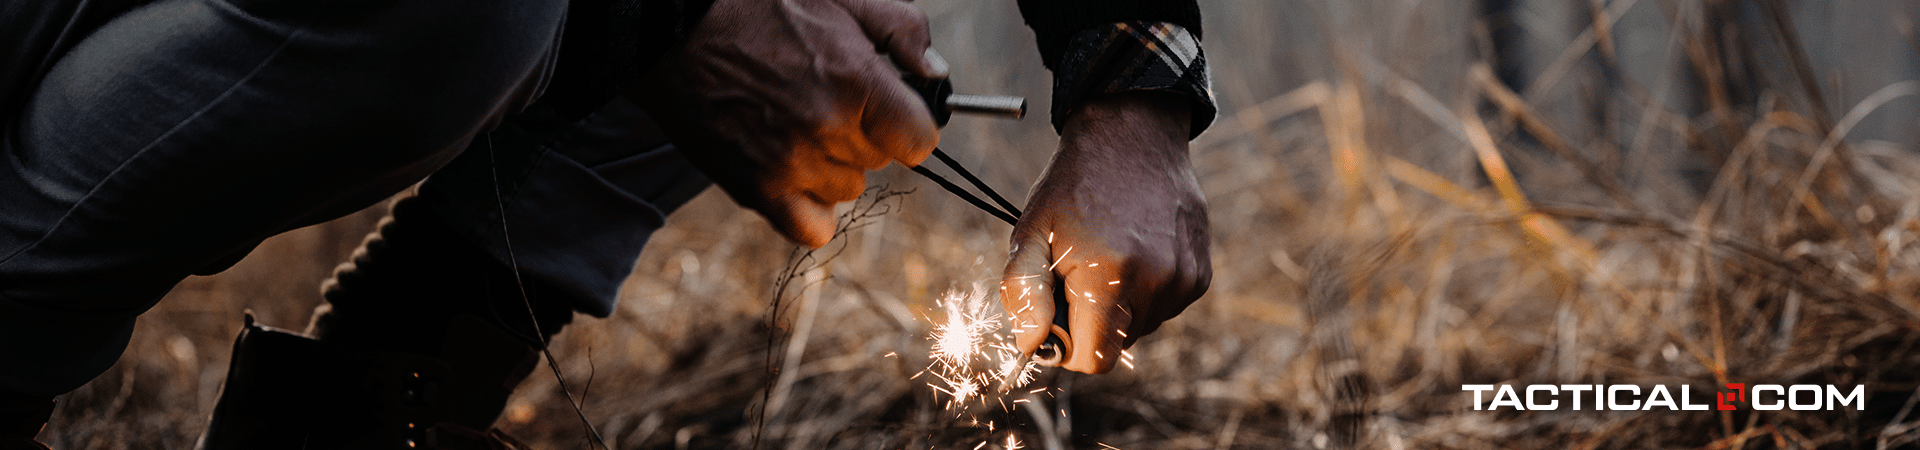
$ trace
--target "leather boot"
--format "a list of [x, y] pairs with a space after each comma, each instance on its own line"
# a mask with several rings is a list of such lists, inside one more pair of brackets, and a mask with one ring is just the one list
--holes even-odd
[[572, 319], [571, 305], [529, 277], [519, 277], [484, 252], [453, 237], [413, 197], [396, 201], [392, 212], [323, 289], [328, 304], [320, 306], [307, 335], [249, 323], [236, 342], [228, 378], [206, 434], [200, 442], [200, 449], [517, 449], [525, 446], [491, 428], [515, 387], [537, 367], [541, 343]]
[[[461, 339], [461, 350], [437, 357], [400, 352], [355, 351], [289, 331], [257, 324], [250, 314], [235, 346], [226, 382], [207, 430], [196, 447], [202, 449], [473, 449], [508, 450], [528, 448], [489, 427], [514, 386], [534, 369], [537, 353], [498, 329], [471, 316], [453, 319], [446, 336]], [[501, 357], [516, 352], [520, 358]]]
[[55, 403], [52, 399], [40, 400], [0, 401], [0, 450], [49, 450], [47, 446], [36, 441], [35, 438], [45, 426], [53, 411]]

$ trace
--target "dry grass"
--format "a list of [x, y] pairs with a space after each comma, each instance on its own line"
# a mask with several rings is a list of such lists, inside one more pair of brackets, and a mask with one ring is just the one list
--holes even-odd
[[[1596, 8], [1601, 26], [1538, 45], [1565, 50], [1522, 92], [1507, 91], [1474, 57], [1472, 15], [1459, 5], [1430, 2], [1204, 3], [1223, 116], [1195, 145], [1194, 160], [1212, 205], [1216, 277], [1209, 296], [1134, 349], [1139, 366], [1106, 375], [1048, 374], [1039, 382], [1062, 390], [1039, 415], [977, 410], [978, 425], [955, 417], [914, 374], [927, 364], [926, 314], [941, 291], [991, 279], [1001, 266], [1007, 227], [895, 169], [874, 175], [875, 184], [919, 189], [887, 217], [847, 236], [845, 254], [796, 283], [773, 330], [764, 321], [773, 283], [789, 248], [754, 218], [711, 192], [677, 214], [644, 255], [612, 320], [580, 320], [557, 339], [554, 349], [596, 426], [614, 448], [744, 448], [759, 430], [766, 448], [967, 449], [1016, 429], [1032, 449], [1053, 439], [1074, 448], [1173, 449], [1280, 448], [1850, 448], [1915, 446], [1920, 331], [1920, 159], [1905, 148], [1849, 138], [1849, 127], [1879, 110], [1882, 97], [1843, 103], [1802, 77], [1816, 71], [1780, 31], [1780, 2], [1670, 1]], [[143, 319], [132, 348], [114, 370], [70, 396], [47, 438], [58, 448], [180, 448], [189, 445], [209, 412], [241, 307], [254, 308], [271, 324], [299, 324], [317, 299], [313, 287], [370, 224], [365, 214], [276, 239], [226, 275], [189, 281]], [[1473, 412], [1462, 383], [1690, 384], [1702, 393], [1723, 382], [1867, 385], [1867, 412]], [[954, 65], [961, 90], [1020, 93], [1045, 112], [1047, 85], [1011, 3], [927, 0], [940, 48]], [[998, 186], [1021, 187], [1042, 169], [1053, 137], [1039, 116], [1017, 124], [962, 119], [946, 130], [946, 147]], [[548, 373], [524, 385], [502, 425], [544, 448], [585, 448], [582, 429]], [[1637, 35], [1660, 43], [1685, 68], [1649, 80], [1627, 75], [1613, 41]], [[1656, 18], [1633, 28], [1610, 25], [1624, 10]], [[1887, 86], [1888, 98], [1911, 102], [1911, 83]], [[1745, 21], [1725, 21], [1724, 7], [1757, 11]], [[766, 370], [770, 341], [779, 371]]]

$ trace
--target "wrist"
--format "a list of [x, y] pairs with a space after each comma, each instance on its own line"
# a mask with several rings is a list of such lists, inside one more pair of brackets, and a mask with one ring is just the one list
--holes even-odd
[[1101, 158], [1119, 158], [1123, 161], [1151, 161], [1186, 164], [1191, 125], [1191, 102], [1180, 94], [1156, 91], [1127, 91], [1092, 97], [1081, 103], [1064, 119], [1061, 152], [1099, 152]]

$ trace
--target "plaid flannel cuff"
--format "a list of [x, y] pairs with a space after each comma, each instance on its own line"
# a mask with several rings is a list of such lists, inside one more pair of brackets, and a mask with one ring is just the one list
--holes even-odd
[[1081, 32], [1073, 37], [1055, 70], [1052, 122], [1057, 131], [1063, 129], [1068, 114], [1082, 102], [1097, 95], [1130, 91], [1164, 91], [1191, 98], [1193, 119], [1191, 137], [1196, 137], [1208, 127], [1215, 118], [1217, 107], [1211, 88], [1206, 61], [1198, 39], [1184, 28], [1170, 23], [1134, 21], [1114, 23]]

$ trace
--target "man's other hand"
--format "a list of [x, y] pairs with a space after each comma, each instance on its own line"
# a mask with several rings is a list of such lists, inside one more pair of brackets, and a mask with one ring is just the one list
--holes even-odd
[[[1010, 240], [1011, 255], [1001, 287], [1004, 306], [1012, 313], [1018, 348], [1032, 355], [1048, 337], [1056, 314], [1066, 314], [1066, 352], [1060, 366], [1078, 372], [1101, 373], [1111, 370], [1133, 343], [1185, 309], [1207, 290], [1211, 277], [1207, 208], [1187, 155], [1191, 115], [1185, 99], [1153, 92], [1128, 92], [1093, 98], [1068, 117], [1054, 161], [1033, 189], [1028, 205]], [[1055, 290], [1063, 290], [1067, 310], [1055, 310]]]

